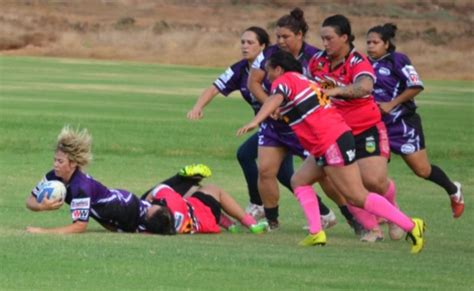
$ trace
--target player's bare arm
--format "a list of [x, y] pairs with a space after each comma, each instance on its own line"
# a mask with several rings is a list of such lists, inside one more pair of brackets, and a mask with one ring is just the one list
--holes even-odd
[[334, 96], [346, 98], [361, 98], [371, 94], [373, 87], [374, 81], [373, 83], [373, 78], [367, 75], [362, 75], [357, 78], [353, 84], [347, 86], [341, 87], [337, 87], [332, 89], [324, 90], [324, 93], [329, 96]]
[[397, 105], [404, 103], [412, 99], [422, 91], [424, 89], [421, 87], [417, 87], [415, 88], [408, 88], [395, 98], [393, 99], [389, 102], [380, 102], [378, 103], [380, 110], [383, 114], [387, 114], [391, 112]]

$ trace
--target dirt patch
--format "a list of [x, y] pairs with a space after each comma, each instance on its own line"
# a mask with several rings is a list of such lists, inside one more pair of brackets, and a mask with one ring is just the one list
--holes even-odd
[[366, 31], [374, 25], [390, 22], [396, 23], [399, 28], [397, 44], [399, 50], [408, 54], [424, 78], [474, 80], [474, 69], [471, 63], [466, 61], [474, 58], [474, 4], [468, 0], [449, 1], [445, 0], [395, 1], [356, 1], [297, 1], [269, 0], [265, 1], [235, 0], [178, 0], [174, 1], [130, 0], [94, 0], [72, 1], [22, 0], [0, 0], [2, 8], [0, 19], [0, 54], [7, 54], [129, 60], [162, 63], [225, 67], [239, 58], [239, 45], [238, 38], [242, 30], [251, 25], [258, 25], [268, 29], [273, 34], [274, 21], [297, 5], [303, 9], [310, 28], [307, 38], [308, 42], [321, 47], [318, 32], [320, 23], [325, 17], [337, 13], [345, 14], [351, 19], [356, 37], [356, 46], [363, 52]]

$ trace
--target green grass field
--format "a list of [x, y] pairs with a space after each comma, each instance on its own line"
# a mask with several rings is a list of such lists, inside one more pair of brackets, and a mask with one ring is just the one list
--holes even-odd
[[[418, 257], [409, 253], [409, 244], [403, 241], [368, 244], [359, 242], [336, 210], [340, 223], [328, 231], [328, 245], [323, 248], [300, 248], [296, 243], [305, 236], [303, 216], [296, 201], [286, 189], [282, 189], [280, 208], [282, 228], [278, 231], [258, 236], [249, 234], [196, 235], [167, 237], [109, 233], [94, 222], [90, 223], [88, 233], [79, 235], [32, 235], [24, 232], [25, 226], [58, 226], [70, 223], [69, 208], [65, 206], [54, 212], [33, 213], [26, 209], [25, 200], [32, 188], [51, 167], [55, 138], [65, 123], [89, 128], [94, 138], [93, 150], [95, 159], [87, 171], [107, 186], [128, 189], [139, 194], [154, 183], [175, 173], [182, 165], [195, 162], [206, 163], [214, 170], [209, 182], [224, 186], [244, 207], [247, 203], [246, 186], [234, 153], [244, 138], [235, 137], [236, 130], [252, 117], [251, 110], [237, 95], [227, 98], [219, 97], [207, 108], [205, 118], [198, 122], [188, 121], [185, 116], [202, 90], [212, 82], [223, 69], [212, 69], [115, 62], [46, 58], [0, 57], [0, 289], [66, 290], [73, 289], [124, 289], [279, 290], [355, 289], [360, 290], [412, 289], [439, 290], [474, 290], [473, 195], [473, 146], [474, 86], [472, 82], [426, 81], [426, 91], [418, 98], [431, 161], [443, 168], [453, 179], [463, 182], [467, 207], [464, 216], [456, 221], [451, 218], [448, 197], [441, 188], [415, 177], [398, 157], [393, 157], [390, 167], [391, 175], [397, 183], [399, 204], [408, 214], [424, 218], [428, 225], [426, 249]], [[326, 197], [322, 197], [333, 208], [337, 207]]]

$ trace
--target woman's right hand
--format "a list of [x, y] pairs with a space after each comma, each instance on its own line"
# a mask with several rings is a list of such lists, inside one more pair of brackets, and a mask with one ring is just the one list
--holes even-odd
[[61, 199], [48, 199], [46, 196], [39, 204], [41, 210], [55, 210], [60, 208], [64, 203], [65, 202]]
[[202, 109], [198, 109], [194, 108], [187, 113], [187, 118], [191, 120], [197, 120], [202, 119], [204, 115]]

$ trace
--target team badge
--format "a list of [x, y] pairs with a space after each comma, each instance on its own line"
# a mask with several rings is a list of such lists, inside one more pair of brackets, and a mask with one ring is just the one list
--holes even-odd
[[319, 71], [323, 69], [324, 65], [324, 64], [322, 61], [318, 63], [317, 70]]
[[388, 76], [392, 73], [391, 72], [388, 68], [382, 67], [378, 70], [378, 71], [380, 75]]
[[368, 137], [366, 139], [365, 149], [367, 153], [371, 153], [370, 154], [375, 152], [376, 148], [375, 138], [372, 136]]

